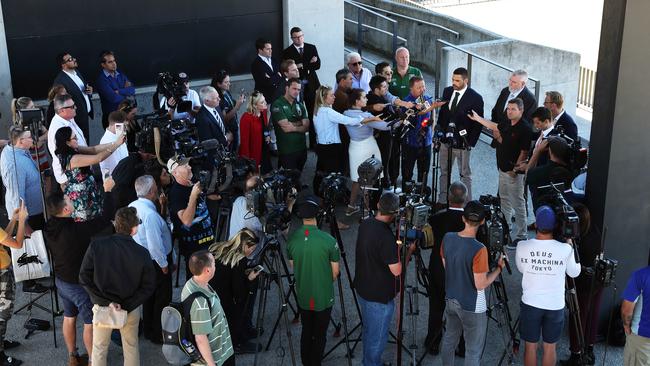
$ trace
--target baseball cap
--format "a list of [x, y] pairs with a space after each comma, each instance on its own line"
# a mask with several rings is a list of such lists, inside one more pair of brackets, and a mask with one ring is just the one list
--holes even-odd
[[189, 79], [188, 75], [184, 72], [179, 72], [178, 74], [178, 78], [183, 81], [189, 81]]
[[546, 205], [545, 205], [538, 208], [536, 212], [536, 226], [538, 230], [545, 231], [551, 231], [554, 229], [556, 220], [555, 214], [552, 208]]
[[186, 158], [177, 156], [174, 156], [168, 160], [167, 165], [166, 164], [169, 173], [171, 174], [176, 167], [183, 165], [188, 164], [190, 160], [190, 158]]
[[321, 199], [317, 196], [310, 194], [299, 196], [295, 204], [297, 211], [296, 213], [299, 218], [304, 219], [315, 218], [318, 214], [321, 207]]
[[382, 215], [388, 215], [397, 214], [399, 211], [399, 196], [392, 192], [384, 192], [380, 198], [378, 204], [378, 209]]
[[465, 205], [463, 215], [467, 220], [474, 222], [480, 223], [486, 216], [486, 211], [484, 205], [478, 201], [474, 200], [470, 201]]

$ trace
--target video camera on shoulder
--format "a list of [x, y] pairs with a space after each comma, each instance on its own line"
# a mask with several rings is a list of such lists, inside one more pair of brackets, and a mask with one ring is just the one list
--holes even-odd
[[287, 200], [295, 198], [295, 171], [281, 169], [271, 172], [260, 180], [255, 188], [246, 193], [246, 200], [247, 210], [263, 221], [266, 233], [273, 233], [278, 230], [283, 230], [287, 228], [291, 218], [291, 214], [288, 209]]
[[[186, 94], [186, 90], [183, 79], [178, 74], [174, 74], [170, 72], [158, 72], [156, 93], [164, 95], [167, 99], [173, 98], [176, 102], [176, 111], [180, 113], [192, 111], [192, 102], [181, 100]], [[157, 109], [160, 108], [158, 104], [153, 106]]]
[[569, 205], [563, 195], [564, 189], [564, 183], [552, 184], [541, 186], [537, 187], [539, 198], [538, 202], [540, 206], [545, 205], [551, 207], [556, 217], [556, 229], [554, 233], [555, 240], [564, 241], [571, 239], [578, 239], [580, 231], [578, 215], [571, 205]]
[[509, 225], [501, 209], [500, 202], [500, 198], [492, 195], [480, 195], [479, 202], [484, 206], [485, 214], [485, 223], [479, 229], [477, 236], [477, 240], [483, 243], [488, 250], [491, 266], [495, 266], [498, 259], [498, 254], [506, 252], [504, 246], [510, 242]]

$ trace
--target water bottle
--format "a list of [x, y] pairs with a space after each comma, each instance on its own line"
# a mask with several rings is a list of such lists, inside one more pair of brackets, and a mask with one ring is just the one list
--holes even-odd
[[192, 362], [196, 362], [200, 360], [201, 360], [202, 357], [193, 344], [186, 339], [182, 339], [181, 342], [184, 349], [187, 353], [192, 361]]

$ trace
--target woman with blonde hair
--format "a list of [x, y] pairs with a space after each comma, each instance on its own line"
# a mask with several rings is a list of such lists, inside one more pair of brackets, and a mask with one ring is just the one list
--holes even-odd
[[55, 84], [50, 88], [48, 92], [47, 99], [49, 103], [46, 113], [46, 117], [45, 126], [49, 128], [50, 123], [55, 114], [54, 99], [59, 95], [64, 95], [68, 94], [66, 89], [63, 85], [59, 84]]
[[242, 229], [228, 241], [214, 243], [208, 248], [215, 258], [215, 274], [209, 284], [218, 294], [229, 325], [231, 336], [236, 353], [253, 353], [262, 346], [250, 341], [255, 335], [251, 323], [252, 311], [246, 311], [251, 309], [254, 304], [256, 285], [255, 279], [259, 273], [248, 268], [248, 258], [255, 251], [258, 240], [257, 236], [250, 229]]
[[254, 91], [248, 99], [247, 108], [246, 112], [241, 116], [239, 130], [240, 128], [240, 137], [239, 156], [245, 157], [254, 160], [260, 169], [260, 174], [264, 175], [272, 170], [269, 145], [271, 140], [270, 133], [270, 128], [267, 111], [268, 105], [263, 94], [258, 91]]

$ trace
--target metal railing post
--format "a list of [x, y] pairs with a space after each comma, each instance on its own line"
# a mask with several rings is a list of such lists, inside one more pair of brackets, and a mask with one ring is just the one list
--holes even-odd
[[473, 57], [471, 54], [467, 54], [467, 63], [468, 79], [469, 77], [468, 83], [468, 87], [471, 87], [472, 77], [472, 65]]
[[[393, 35], [392, 40], [392, 45], [393, 57], [395, 54], [396, 49], [397, 51], [397, 40], [398, 42], [397, 35], [397, 22], [393, 22], [392, 25], [392, 31]], [[394, 56], [393, 59], [393, 68], [396, 69], [396, 61]]]
[[437, 99], [439, 98], [441, 70], [442, 47], [441, 43], [437, 39], [435, 42], [436, 55], [435, 64], [435, 72], [436, 74], [434, 80], [434, 98]]
[[535, 95], [535, 99], [538, 104], [539, 102], [539, 100], [541, 88], [541, 83], [538, 79], [538, 81], [536, 81]]
[[357, 23], [357, 51], [361, 56], [362, 54], [362, 43], [363, 31], [362, 14], [362, 10], [359, 6], [359, 8], [357, 8], [358, 12]]

